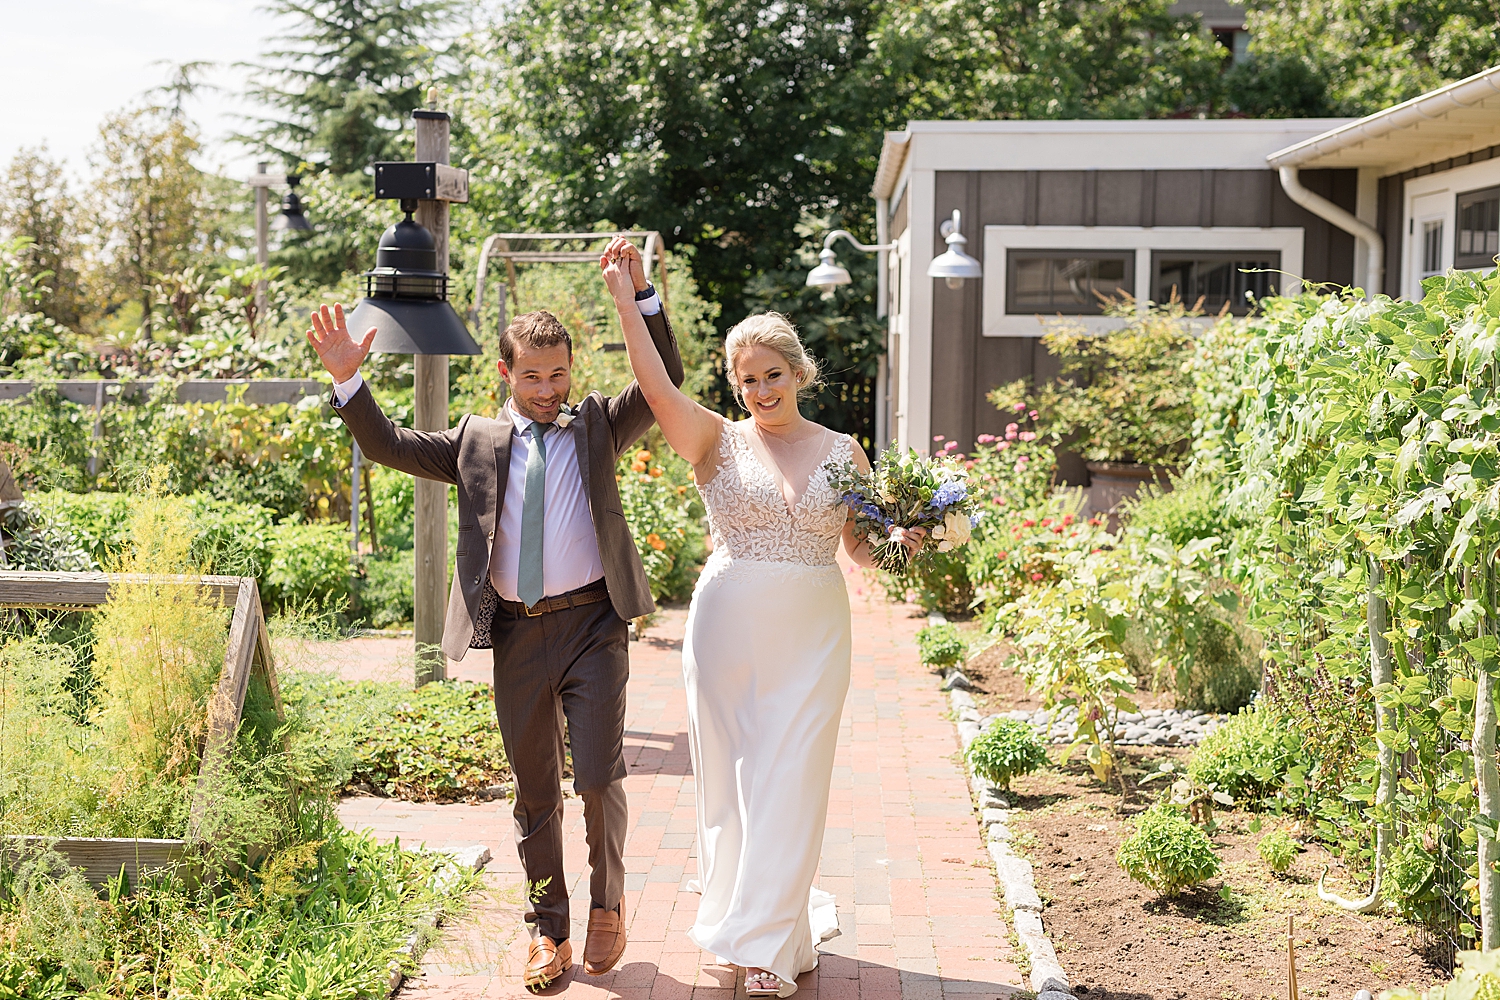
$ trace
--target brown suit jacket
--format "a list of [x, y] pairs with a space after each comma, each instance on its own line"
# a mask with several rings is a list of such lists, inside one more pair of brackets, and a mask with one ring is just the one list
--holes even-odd
[[[395, 426], [379, 408], [366, 384], [342, 407], [336, 408], [368, 459], [413, 475], [457, 486], [459, 522], [456, 562], [441, 647], [449, 658], [460, 661], [470, 647], [488, 579], [493, 540], [508, 479], [513, 424], [503, 407], [497, 419], [465, 414], [454, 428], [438, 432], [423, 432]], [[614, 471], [616, 460], [647, 431], [655, 419], [638, 385], [633, 381], [614, 398], [593, 391], [577, 405], [578, 413], [571, 426], [611, 601], [618, 617], [627, 621], [655, 610], [648, 582], [622, 508]], [[674, 384], [682, 384], [684, 372], [676, 339], [663, 311], [644, 319]]]

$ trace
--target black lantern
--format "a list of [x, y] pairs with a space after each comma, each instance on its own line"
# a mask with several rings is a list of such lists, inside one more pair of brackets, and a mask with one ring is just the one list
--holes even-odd
[[288, 175], [286, 180], [289, 190], [282, 200], [281, 212], [271, 223], [271, 230], [310, 232], [313, 228], [305, 216], [300, 199], [295, 190], [301, 178], [295, 175]]
[[[376, 196], [398, 199], [405, 218], [383, 232], [377, 252], [376, 267], [364, 273], [365, 295], [348, 317], [348, 325], [356, 334], [373, 326], [378, 330], [371, 349], [376, 352], [433, 355], [475, 355], [483, 353], [448, 300], [448, 274], [438, 269], [434, 235], [412, 218], [419, 198], [453, 201], [467, 200], [467, 173], [439, 164], [376, 164]], [[453, 197], [444, 182], [451, 183], [453, 174], [462, 174], [462, 197]]]

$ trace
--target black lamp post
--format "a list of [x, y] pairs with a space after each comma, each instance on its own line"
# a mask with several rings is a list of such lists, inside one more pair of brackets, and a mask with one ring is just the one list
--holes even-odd
[[289, 189], [282, 201], [281, 212], [272, 222], [270, 228], [276, 231], [289, 231], [310, 232], [313, 228], [304, 213], [300, 198], [295, 190], [300, 181], [300, 176], [290, 174], [285, 177]]
[[438, 267], [436, 244], [432, 232], [412, 219], [417, 207], [416, 199], [403, 198], [400, 203], [406, 218], [385, 230], [378, 246], [376, 267], [364, 273], [365, 295], [348, 318], [349, 329], [362, 331], [374, 326], [378, 331], [371, 349], [376, 352], [421, 355], [476, 355], [482, 352], [447, 298], [448, 275]]

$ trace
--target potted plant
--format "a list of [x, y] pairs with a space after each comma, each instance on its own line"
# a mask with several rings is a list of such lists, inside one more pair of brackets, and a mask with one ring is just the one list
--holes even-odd
[[1113, 305], [1108, 314], [1127, 320], [1122, 327], [1101, 335], [1074, 324], [1056, 324], [1043, 336], [1043, 343], [1060, 364], [1059, 377], [1038, 387], [1024, 379], [996, 388], [988, 398], [1007, 413], [1020, 406], [1036, 413], [1038, 424], [1047, 428], [1056, 444], [1081, 454], [1089, 469], [1091, 481], [1090, 508], [1100, 512], [1113, 511], [1120, 501], [1134, 495], [1143, 482], [1154, 479], [1167, 483], [1168, 475], [1185, 457], [1190, 444], [1194, 414], [1192, 377], [1183, 369], [1195, 342], [1185, 318], [1197, 314], [1178, 301], [1137, 311], [1133, 301]]

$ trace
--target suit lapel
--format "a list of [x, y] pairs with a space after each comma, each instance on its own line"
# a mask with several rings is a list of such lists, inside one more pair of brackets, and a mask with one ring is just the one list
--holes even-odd
[[588, 443], [588, 415], [586, 410], [572, 422], [569, 429], [573, 432], [579, 472], [583, 490], [589, 501], [591, 513], [593, 513], [593, 496], [590, 486], [590, 455]]
[[495, 494], [492, 509], [484, 514], [491, 519], [491, 524], [485, 531], [498, 530], [499, 513], [504, 501], [507, 486], [514, 424], [511, 418], [507, 407], [502, 406], [494, 424], [495, 439], [493, 443], [495, 466]]

